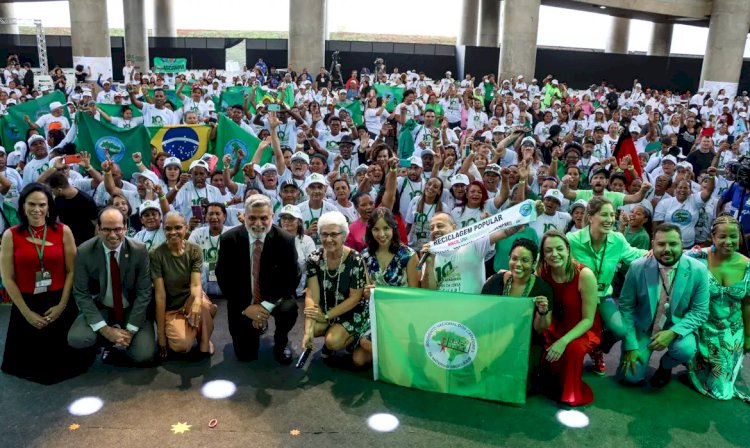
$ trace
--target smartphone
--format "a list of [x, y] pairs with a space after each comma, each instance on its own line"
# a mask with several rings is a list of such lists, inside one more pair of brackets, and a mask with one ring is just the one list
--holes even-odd
[[72, 164], [77, 164], [81, 163], [81, 157], [78, 153], [74, 155], [66, 155], [63, 160], [65, 164], [69, 165]]
[[204, 222], [203, 210], [202, 206], [198, 205], [194, 205], [190, 207], [192, 211], [192, 216], [197, 219], [201, 222]]
[[270, 112], [280, 112], [281, 108], [279, 104], [274, 103], [267, 105], [267, 111]]

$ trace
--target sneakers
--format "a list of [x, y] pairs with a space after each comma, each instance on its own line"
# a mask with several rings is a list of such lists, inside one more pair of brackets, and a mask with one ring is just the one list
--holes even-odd
[[589, 353], [592, 360], [592, 372], [599, 376], [604, 376], [606, 373], [606, 364], [604, 358], [604, 352], [600, 349], [596, 348], [593, 352]]

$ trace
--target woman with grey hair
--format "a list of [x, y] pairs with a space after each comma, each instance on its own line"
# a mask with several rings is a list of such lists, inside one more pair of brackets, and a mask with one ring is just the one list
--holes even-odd
[[363, 298], [363, 291], [366, 281], [365, 267], [361, 255], [355, 250], [343, 245], [349, 229], [346, 219], [338, 210], [322, 214], [318, 222], [318, 232], [323, 246], [311, 254], [307, 260], [307, 289], [305, 301], [305, 330], [302, 343], [303, 348], [313, 348], [313, 337], [325, 336], [325, 343], [322, 352], [322, 357], [327, 358], [333, 351], [349, 348], [357, 344], [361, 336], [369, 327], [368, 305]]

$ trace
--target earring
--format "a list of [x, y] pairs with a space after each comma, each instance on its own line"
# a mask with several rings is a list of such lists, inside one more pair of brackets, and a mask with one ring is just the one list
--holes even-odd
[[712, 244], [710, 247], [710, 251], [713, 253], [717, 252], [716, 251], [716, 249], [715, 245]]

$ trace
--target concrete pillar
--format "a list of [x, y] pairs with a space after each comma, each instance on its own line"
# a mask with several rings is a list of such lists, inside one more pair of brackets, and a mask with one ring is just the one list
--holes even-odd
[[145, 72], [149, 71], [149, 56], [148, 37], [146, 23], [145, 4], [145, 0], [123, 0], [123, 6], [125, 29], [125, 60], [131, 60], [133, 65], [138, 71]]
[[174, 18], [174, 0], [154, 0], [154, 37], [177, 37], [177, 35]]
[[[76, 64], [76, 58], [109, 58], [109, 69], [111, 77], [111, 49], [107, 10], [107, 2], [99, 0], [69, 0], [73, 63]], [[103, 59], [95, 64], [102, 64], [102, 72], [105, 72], [104, 67], [107, 63]], [[92, 74], [95, 80], [97, 70], [92, 65]]]
[[288, 53], [288, 64], [299, 73], [303, 68], [307, 68], [309, 73], [316, 75], [320, 67], [327, 66], [325, 59], [325, 40], [327, 25], [327, 0], [289, 0], [289, 30]]
[[477, 46], [477, 41], [479, 8], [480, 0], [462, 0], [461, 23], [458, 35], [457, 44], [465, 46]]
[[671, 48], [671, 44], [673, 31], [673, 25], [670, 23], [661, 23], [655, 22], [654, 25], [652, 34], [647, 53], [650, 56], [669, 56]]
[[499, 40], [500, 6], [500, 0], [481, 0], [480, 27], [478, 42], [479, 46], [490, 47], [497, 47]]
[[[15, 18], [14, 3], [0, 3], [0, 17], [5, 18]], [[19, 30], [17, 25], [13, 24], [14, 25], [0, 25], [0, 34], [18, 34]]]
[[700, 86], [715, 93], [723, 87], [729, 97], [736, 94], [743, 61], [743, 57], [750, 21], [750, 2], [746, 0], [713, 0], [709, 28], [708, 38], [701, 73]]
[[605, 49], [605, 53], [611, 53], [628, 54], [628, 45], [630, 25], [630, 18], [612, 17], [612, 22], [610, 27]]
[[502, 11], [502, 44], [500, 48], [499, 75], [499, 80], [510, 79], [514, 76], [522, 75], [529, 81], [534, 77], [535, 71], [539, 14], [541, 0], [503, 0]]

